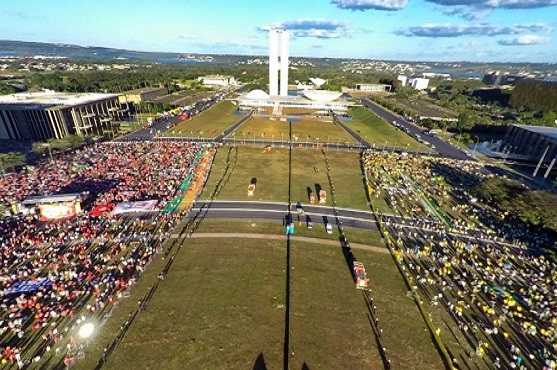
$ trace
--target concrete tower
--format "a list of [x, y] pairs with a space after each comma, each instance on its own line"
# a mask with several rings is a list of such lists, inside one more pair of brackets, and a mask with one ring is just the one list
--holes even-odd
[[[279, 95], [279, 68], [280, 70], [280, 96], [287, 96], [288, 92], [288, 76], [289, 54], [289, 36], [288, 31], [280, 29], [271, 29], [269, 32], [269, 95], [274, 96]], [[279, 61], [279, 54], [280, 56], [280, 64]]]
[[288, 96], [288, 83], [289, 61], [289, 34], [287, 30], [283, 30], [281, 37], [281, 44], [280, 67], [280, 96]]
[[274, 96], [278, 95], [278, 90], [279, 86], [278, 81], [279, 57], [279, 29], [270, 29], [269, 34], [269, 95]]

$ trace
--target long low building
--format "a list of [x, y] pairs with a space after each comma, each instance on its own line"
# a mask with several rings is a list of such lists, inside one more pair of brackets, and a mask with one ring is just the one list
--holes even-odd
[[235, 79], [233, 76], [223, 75], [206, 75], [208, 76], [204, 76], [198, 77], [198, 81], [202, 82], [204, 86], [220, 86], [227, 87], [235, 84]]
[[100, 135], [105, 130], [112, 128], [112, 121], [119, 121], [127, 114], [127, 110], [121, 108], [117, 94], [83, 93], [62, 93], [49, 91], [23, 93], [0, 96], [0, 139], [25, 140], [45, 140], [53, 138], [60, 139], [70, 135], [84, 136], [89, 135]]
[[119, 94], [120, 103], [123, 104], [134, 103], [134, 104], [147, 102], [152, 101], [156, 98], [163, 96], [168, 95], [168, 90], [165, 88], [149, 88], [142, 88], [133, 90], [125, 91]]
[[253, 90], [248, 93], [237, 98], [238, 104], [241, 108], [273, 107], [274, 110], [285, 108], [302, 108], [327, 111], [331, 110], [335, 112], [343, 113], [347, 111], [348, 107], [354, 105], [352, 102], [345, 100], [341, 98], [342, 92], [318, 90], [310, 90], [302, 92], [303, 95], [289, 96], [272, 96], [261, 90]]

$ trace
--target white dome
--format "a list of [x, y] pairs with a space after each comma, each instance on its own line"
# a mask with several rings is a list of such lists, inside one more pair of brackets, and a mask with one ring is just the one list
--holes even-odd
[[328, 81], [320, 78], [309, 78], [310, 81], [315, 85], [319, 87], [320, 87]]
[[302, 92], [304, 93], [302, 94], [307, 98], [314, 101], [333, 101], [338, 99], [343, 93], [341, 92], [336, 91], [320, 90], [310, 90]]
[[260, 100], [269, 99], [269, 94], [268, 94], [262, 90], [258, 89], [254, 90], [253, 90], [246, 94], [244, 98], [246, 99], [253, 100]]

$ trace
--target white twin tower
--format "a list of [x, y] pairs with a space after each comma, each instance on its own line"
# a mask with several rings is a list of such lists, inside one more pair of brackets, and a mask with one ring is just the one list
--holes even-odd
[[[269, 29], [269, 96], [288, 96], [288, 91], [289, 46], [289, 34], [287, 30], [276, 28]], [[280, 91], [279, 88], [279, 69], [280, 71]]]

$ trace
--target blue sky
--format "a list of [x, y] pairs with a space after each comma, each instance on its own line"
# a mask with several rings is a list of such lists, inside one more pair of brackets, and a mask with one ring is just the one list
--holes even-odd
[[264, 0], [93, 0], [89, 1], [73, 0], [2, 0], [0, 11], [0, 38], [10, 40], [50, 42], [109, 47], [148, 51], [162, 51], [187, 53], [250, 54], [266, 55], [268, 47], [266, 29], [270, 26], [282, 26], [291, 31], [291, 56], [301, 56], [439, 61], [557, 62], [557, 0], [278, 0], [274, 1]]

